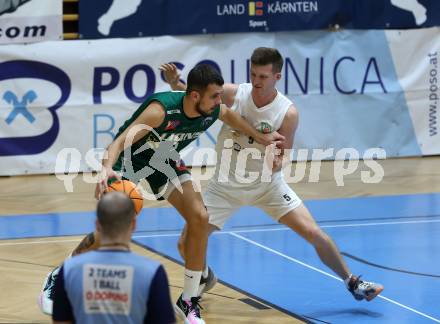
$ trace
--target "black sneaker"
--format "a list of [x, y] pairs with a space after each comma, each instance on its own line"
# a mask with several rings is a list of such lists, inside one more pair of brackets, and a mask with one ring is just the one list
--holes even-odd
[[56, 279], [59, 273], [60, 267], [56, 267], [48, 274], [43, 284], [42, 290], [39, 296], [38, 300], [38, 304], [42, 312], [48, 315], [52, 315], [53, 299], [54, 290], [53, 290], [55, 282]]
[[182, 295], [181, 295], [174, 306], [175, 311], [177, 315], [178, 315], [183, 319], [185, 324], [205, 324], [205, 321], [201, 317], [200, 311], [201, 307], [199, 303], [200, 297], [191, 297], [191, 301], [187, 301], [183, 300]]
[[367, 299], [365, 300], [370, 301], [373, 299], [383, 291], [384, 287], [381, 285], [376, 283], [364, 281], [360, 279], [361, 277], [352, 276], [348, 284], [348, 289], [352, 294], [356, 300], [360, 300]]
[[198, 295], [201, 296], [206, 292], [212, 289], [217, 282], [217, 278], [211, 268], [208, 265], [208, 274], [206, 278], [202, 275], [199, 286]]

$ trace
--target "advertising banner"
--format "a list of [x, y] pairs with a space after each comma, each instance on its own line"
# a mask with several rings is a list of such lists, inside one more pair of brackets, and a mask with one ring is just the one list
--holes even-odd
[[62, 0], [4, 0], [0, 2], [0, 44], [19, 43], [27, 43], [51, 40], [59, 40], [63, 38], [62, 13]]
[[338, 0], [317, 0], [295, 1], [273, 0], [212, 0], [208, 1], [192, 0], [94, 0], [94, 1], [79, 1], [79, 29], [82, 39], [93, 39], [111, 37], [130, 37], [226, 33], [249, 32], [267, 32], [328, 29], [330, 27], [340, 27], [346, 29], [407, 29], [436, 26], [440, 26], [440, 1], [434, 0], [358, 0], [354, 1]]
[[[277, 47], [285, 59], [281, 80], [277, 84], [278, 90], [289, 97], [299, 109], [300, 122], [295, 138], [294, 149], [307, 149], [309, 154], [300, 158], [315, 159], [312, 151], [318, 149], [326, 154], [325, 158], [338, 158], [337, 153], [346, 148], [354, 148], [362, 159], [371, 148], [382, 148], [388, 157], [440, 154], [439, 116], [438, 63], [440, 48], [440, 28], [430, 28], [407, 31], [356, 31], [326, 32], [318, 31], [300, 32], [211, 35], [170, 37], [36, 43], [27, 46], [11, 45], [3, 46], [0, 55], [0, 175], [54, 172], [56, 159], [60, 154], [68, 155], [72, 169], [84, 171], [99, 168], [97, 154], [111, 142], [119, 127], [150, 94], [169, 90], [158, 69], [163, 62], [175, 62], [184, 81], [190, 69], [200, 62], [211, 64], [220, 69], [226, 82], [241, 83], [249, 81], [249, 57], [256, 46]], [[215, 163], [212, 157], [195, 155], [200, 147], [214, 147], [220, 126], [220, 121], [199, 137], [186, 152], [185, 159], [190, 166]]]

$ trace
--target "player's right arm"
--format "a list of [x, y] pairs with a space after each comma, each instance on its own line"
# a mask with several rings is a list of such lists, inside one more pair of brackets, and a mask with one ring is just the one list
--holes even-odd
[[[176, 90], [185, 91], [187, 86], [180, 80], [180, 74], [175, 64], [171, 63], [162, 64], [158, 69], [163, 72], [165, 80], [170, 86], [172, 90]], [[223, 92], [221, 96], [222, 103], [229, 107], [233, 105], [235, 98], [236, 92], [237, 94], [238, 84], [226, 83], [223, 86]]]
[[[162, 123], [165, 117], [165, 111], [162, 105], [158, 102], [155, 101], [150, 103], [146, 109], [116, 138], [113, 141], [107, 148], [104, 153], [104, 157], [102, 161], [102, 166], [100, 182], [98, 182], [95, 191], [95, 198], [99, 199], [101, 195], [107, 186], [108, 179], [113, 178], [121, 178], [112, 168], [121, 153], [127, 147], [132, 145], [148, 134], [151, 129], [159, 127]], [[129, 143], [125, 143], [128, 135], [136, 127], [135, 137]]]
[[284, 156], [285, 150], [291, 150], [293, 146], [294, 141], [294, 137], [297, 129], [299, 120], [299, 116], [297, 108], [292, 104], [288, 109], [285, 115], [282, 123], [278, 132], [285, 137], [285, 141], [280, 143], [277, 148], [280, 149], [280, 154], [274, 156], [273, 172], [279, 171], [283, 166], [282, 164], [284, 160], [283, 158]]

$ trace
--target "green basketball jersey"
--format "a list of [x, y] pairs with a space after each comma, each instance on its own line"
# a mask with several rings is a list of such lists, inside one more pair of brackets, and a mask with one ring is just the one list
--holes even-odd
[[[156, 128], [131, 146], [131, 160], [135, 171], [139, 170], [148, 165], [150, 159], [159, 143], [163, 141], [174, 143], [175, 150], [178, 152], [184, 148], [196, 139], [218, 119], [220, 111], [220, 106], [217, 107], [211, 115], [192, 118], [187, 117], [183, 110], [183, 100], [186, 92], [178, 91], [157, 93], [149, 97], [122, 126], [119, 130], [116, 136], [117, 137], [129, 127], [132, 123], [148, 106], [151, 102], [158, 101], [164, 108], [166, 113], [164, 120], [160, 126]], [[122, 170], [122, 160], [129, 157], [124, 155], [123, 151], [113, 169]], [[136, 154], [134, 154], [138, 149], [147, 143], [148, 148]]]

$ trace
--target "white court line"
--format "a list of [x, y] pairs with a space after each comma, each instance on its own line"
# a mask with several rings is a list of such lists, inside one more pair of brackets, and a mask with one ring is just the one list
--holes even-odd
[[[342, 280], [337, 277], [319, 269], [302, 262], [256, 242], [246, 238], [236, 233], [243, 233], [267, 231], [288, 230], [290, 228], [282, 227], [284, 228], [268, 229], [258, 229], [250, 230], [232, 231], [216, 232], [213, 234], [229, 234], [255, 245], [305, 267], [342, 282]], [[440, 222], [437, 220], [425, 221], [414, 221], [394, 222], [372, 223], [348, 224], [334, 225], [320, 226], [323, 227], [346, 227], [369, 226], [403, 224], [422, 223], [429, 223]], [[81, 239], [70, 239], [66, 240], [43, 240], [39, 241], [17, 242], [0, 243], [0, 246], [9, 246], [16, 245], [37, 244], [64, 243], [78, 242]], [[386, 297], [379, 295], [378, 298], [381, 298], [394, 304], [411, 311], [436, 322], [440, 323], [440, 320], [437, 319]], [[137, 235], [133, 236], [133, 238], [164, 237], [181, 236], [178, 234], [174, 233], [172, 234]]]
[[366, 223], [357, 223], [349, 224], [331, 225], [327, 225], [319, 226], [322, 228], [327, 228], [348, 227], [356, 227], [369, 226], [390, 225], [408, 224], [435, 223], [439, 223], [440, 221], [440, 220], [417, 220], [415, 221], [406, 221], [390, 222], [386, 222]]
[[[329, 228], [358, 227], [369, 226], [392, 225], [408, 224], [429, 223], [440, 223], [440, 220], [420, 220], [418, 221], [410, 221], [388, 222], [364, 223], [341, 224], [337, 225], [325, 225], [319, 226], [322, 228]], [[283, 227], [271, 228], [264, 228], [243, 230], [219, 231], [213, 232], [213, 235], [227, 234], [234, 233], [245, 233], [273, 231], [279, 231], [292, 230], [284, 225]], [[136, 235], [132, 238], [139, 238], [162, 237], [167, 237], [180, 236], [180, 234], [172, 233], [170, 234], [160, 234], [140, 235]]]
[[[418, 221], [412, 221], [390, 222], [363, 223], [344, 224], [334, 225], [323, 225], [319, 227], [323, 228], [353, 227], [371, 226], [390, 225], [410, 224], [425, 223], [439, 223], [440, 220], [422, 220]], [[213, 235], [229, 234], [234, 233], [244, 233], [278, 231], [283, 231], [290, 230], [290, 228], [283, 226], [284, 227], [272, 228], [251, 229], [247, 230], [219, 231], [215, 232], [214, 231]], [[1, 243], [0, 241], [0, 246], [8, 246], [30, 244], [40, 244], [72, 242], [76, 242], [81, 239], [76, 240], [43, 240], [37, 241], [19, 242], [15, 242]], [[172, 233], [168, 234], [160, 234], [138, 235], [133, 235], [132, 239], [143, 238], [166, 237], [176, 237], [180, 236], [180, 233]]]
[[[81, 241], [81, 237], [77, 239], [55, 240], [40, 240], [36, 241], [16, 242], [11, 242], [1, 243], [0, 241], [0, 246], [12, 246], [16, 245], [37, 244], [41, 244], [62, 243], [66, 243], [77, 242]], [[180, 234], [174, 234], [162, 234], [142, 235], [135, 235], [131, 237], [134, 239], [139, 238], [160, 237], [165, 237], [180, 236]]]
[[70, 239], [68, 240], [46, 240], [36, 241], [18, 242], [14, 242], [0, 243], [0, 246], [10, 246], [17, 245], [36, 244], [41, 244], [60, 243], [64, 243], [79, 242], [82, 240], [80, 239], [75, 239], [77, 240]]
[[[319, 269], [284, 254], [259, 243], [235, 233], [231, 232], [229, 234], [256, 246], [280, 256], [291, 261], [318, 272], [339, 281], [343, 281], [337, 277]], [[376, 296], [401, 307], [418, 314], [435, 322], [440, 323], [440, 320], [419, 311], [408, 306], [404, 305], [389, 298], [385, 297], [381, 295]]]
[[159, 234], [141, 235], [133, 235], [132, 238], [134, 239], [141, 238], [145, 238], [162, 237], [177, 237], [181, 235], [181, 233], [172, 233], [168, 234]]
[[[388, 222], [363, 223], [342, 224], [336, 225], [321, 225], [320, 228], [332, 228], [355, 227], [372, 226], [389, 225], [411, 224], [426, 223], [440, 223], [440, 220], [421, 220], [417, 221], [410, 221]], [[214, 234], [229, 233], [247, 233], [256, 232], [273, 231], [277, 231], [290, 230], [290, 228], [284, 226], [277, 228], [256, 229], [246, 230], [238, 230], [219, 232], [214, 232]]]

